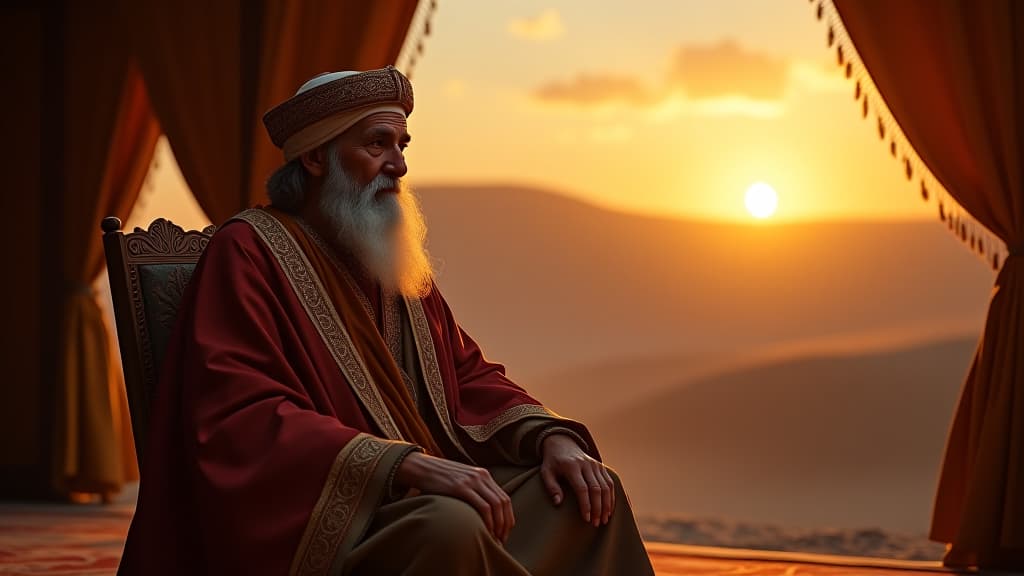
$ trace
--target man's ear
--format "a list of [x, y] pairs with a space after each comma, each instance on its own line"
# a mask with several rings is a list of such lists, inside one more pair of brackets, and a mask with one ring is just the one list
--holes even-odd
[[311, 150], [300, 155], [300, 159], [305, 169], [314, 177], [320, 177], [325, 175], [327, 170], [326, 146], [319, 146]]

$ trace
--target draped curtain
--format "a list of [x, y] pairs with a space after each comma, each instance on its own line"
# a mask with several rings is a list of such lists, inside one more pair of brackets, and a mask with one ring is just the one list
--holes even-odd
[[882, 97], [916, 152], [943, 186], [972, 216], [1005, 242], [1009, 251], [996, 280], [985, 327], [950, 430], [934, 508], [931, 538], [951, 544], [945, 562], [952, 566], [1024, 567], [1024, 35], [1024, 3], [1014, 0], [959, 1], [955, 0], [835, 0], [835, 5], [845, 27]]
[[64, 231], [63, 260], [64, 293], [61, 341], [63, 347], [57, 410], [58, 435], [55, 448], [54, 483], [60, 492], [116, 492], [124, 482], [137, 478], [126, 400], [120, 373], [112, 367], [105, 322], [90, 285], [104, 265], [98, 222], [105, 215], [126, 218], [140, 191], [160, 130], [150, 112], [144, 83], [128, 52], [125, 38], [106, 29], [119, 17], [112, 2], [94, 4], [68, 3], [67, 19], [65, 99], [64, 170], [61, 223]]
[[370, 69], [394, 63], [417, 6], [417, 0], [383, 2], [311, 0], [303, 2], [280, 0], [235, 0], [211, 3], [193, 0], [183, 2], [127, 2], [125, 8], [132, 16], [139, 60], [153, 99], [154, 110], [165, 131], [186, 182], [210, 219], [217, 225], [244, 208], [265, 201], [264, 181], [283, 160], [280, 151], [273, 147], [261, 124], [262, 113], [293, 94], [300, 84], [317, 73], [347, 69]]
[[244, 208], [263, 200], [263, 180], [283, 161], [259, 123], [263, 112], [292, 94], [305, 79], [324, 71], [383, 67], [396, 59], [417, 6], [417, 0], [366, 2], [359, 0], [286, 0], [164, 1], [104, 0], [65, 3], [66, 63], [65, 193], [62, 199], [64, 299], [60, 354], [63, 358], [56, 419], [58, 430], [54, 456], [55, 484], [60, 491], [112, 493], [137, 476], [122, 376], [112, 361], [105, 323], [90, 286], [103, 267], [102, 242], [97, 226], [103, 216], [114, 215], [126, 219], [140, 192], [162, 127], [188, 185], [210, 219], [218, 224]]
[[283, 161], [281, 151], [274, 146], [266, 135], [261, 119], [264, 112], [293, 95], [300, 85], [312, 77], [323, 72], [372, 69], [395, 63], [418, 5], [416, 0], [381, 2], [343, 1], [313, 1], [314, 6], [283, 0], [267, 1], [264, 20], [257, 105], [251, 118], [253, 138], [253, 160], [249, 178], [249, 205], [266, 202], [265, 181]]

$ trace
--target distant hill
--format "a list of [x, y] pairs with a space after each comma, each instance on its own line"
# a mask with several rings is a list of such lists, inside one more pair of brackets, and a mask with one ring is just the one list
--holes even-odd
[[838, 222], [768, 226], [711, 223], [612, 212], [546, 191], [506, 187], [418, 187], [428, 221], [430, 251], [440, 263], [439, 282], [457, 316], [490, 356], [507, 364], [511, 374], [527, 384], [565, 370], [636, 358], [714, 354], [729, 356], [787, 342], [894, 330], [930, 333], [980, 333], [993, 280], [992, 273], [936, 223]]
[[430, 250], [440, 264], [438, 281], [458, 318], [491, 358], [505, 362], [511, 375], [552, 408], [590, 424], [608, 461], [621, 470], [638, 513], [713, 518], [796, 527], [879, 528], [917, 535], [926, 529], [946, 432], [986, 311], [994, 275], [935, 222], [838, 222], [752, 226], [653, 217], [609, 211], [550, 192], [510, 187], [419, 187], [430, 230]]
[[962, 383], [976, 344], [971, 337], [876, 353], [828, 357], [798, 357], [713, 375], [658, 394], [621, 404], [616, 415], [590, 423], [607, 461], [618, 467], [631, 487], [633, 503], [642, 514], [682, 514], [807, 527], [878, 528], [913, 533], [926, 531], [945, 438]]

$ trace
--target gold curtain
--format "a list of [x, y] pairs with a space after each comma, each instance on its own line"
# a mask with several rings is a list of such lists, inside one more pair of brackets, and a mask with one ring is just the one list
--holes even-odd
[[126, 2], [126, 10], [131, 14], [141, 66], [153, 100], [153, 104], [183, 174], [197, 200], [214, 223], [220, 223], [246, 207], [265, 200], [264, 180], [283, 160], [264, 132], [260, 119], [265, 111], [292, 94], [301, 83], [317, 73], [342, 69], [380, 67], [395, 61], [417, 4], [417, 0], [366, 2], [362, 0], [311, 0], [307, 1], [261, 0], [210, 2], [190, 0], [182, 2]]
[[58, 431], [54, 448], [54, 482], [59, 492], [116, 492], [123, 483], [138, 478], [123, 382], [119, 371], [111, 369], [111, 355], [105, 322], [90, 285], [104, 265], [98, 222], [105, 215], [116, 215], [125, 219], [140, 192], [160, 131], [150, 112], [147, 94], [141, 77], [126, 48], [126, 40], [110, 22], [120, 22], [116, 7], [109, 3], [69, 3], [66, 11], [65, 82], [64, 187], [62, 205], [64, 300], [61, 339], [61, 375], [56, 416]]
[[1024, 568], [1024, 44], [1019, 37], [1024, 29], [1024, 3], [1014, 0], [959, 1], [955, 0], [834, 0], [839, 15], [876, 86], [916, 152], [941, 184], [972, 216], [1007, 243], [1009, 254], [998, 275], [985, 327], [950, 432], [936, 498], [931, 533], [933, 539], [951, 544], [946, 560], [947, 565], [978, 565], [983, 567]]

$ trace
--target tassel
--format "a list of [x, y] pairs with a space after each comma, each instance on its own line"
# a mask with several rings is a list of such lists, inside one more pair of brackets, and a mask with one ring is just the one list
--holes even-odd
[[834, 45], [835, 41], [835, 31], [833, 26], [829, 26], [828, 37], [828, 47], [831, 47], [830, 48]]
[[890, 151], [891, 155], [895, 158], [897, 154], [897, 150], [895, 141], [891, 139], [890, 144]]
[[913, 171], [911, 163], [908, 157], [904, 155], [903, 159], [905, 166], [905, 174], [908, 180], [912, 179], [913, 175]]
[[944, 206], [944, 204], [940, 201], [938, 205], [938, 209], [941, 222], [945, 222], [947, 218], [947, 217]]
[[845, 75], [848, 79], [852, 77], [852, 64], [849, 62], [847, 62], [845, 68]]
[[863, 100], [862, 105], [862, 118], [867, 118], [869, 109], [867, 97], [866, 96]]
[[998, 253], [993, 253], [992, 264], [993, 270], [998, 271], [1000, 266], [1000, 261]]
[[880, 116], [878, 119], [878, 131], [880, 139], [884, 140], [886, 131], [885, 124]]
[[856, 82], [855, 89], [855, 100], [859, 100], [861, 96], [862, 92], [862, 88], [861, 83], [859, 80]]
[[823, 18], [824, 12], [823, 3], [819, 2], [816, 13], [817, 19], [820, 20]]
[[976, 250], [976, 239], [973, 233], [970, 237], [970, 245], [972, 250]]
[[841, 45], [837, 47], [837, 54], [838, 64], [841, 66], [845, 64], [845, 56], [844, 51], [842, 46]]
[[928, 201], [929, 197], [929, 192], [925, 183], [923, 179], [921, 182], [921, 194], [922, 198], [924, 201]]

